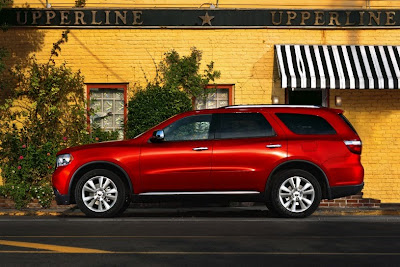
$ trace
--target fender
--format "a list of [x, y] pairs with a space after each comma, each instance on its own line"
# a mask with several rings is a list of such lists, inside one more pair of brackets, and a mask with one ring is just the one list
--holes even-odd
[[112, 162], [106, 161], [91, 161], [93, 162], [89, 162], [79, 167], [73, 174], [69, 184], [69, 189], [68, 191], [71, 196], [71, 188], [73, 183], [75, 179], [76, 174], [79, 173], [80, 170], [90, 165], [97, 164], [104, 164], [111, 165], [114, 167], [115, 167], [123, 173], [125, 177], [128, 181], [130, 192], [133, 192], [133, 188], [131, 180], [129, 176], [125, 170], [120, 166]]
[[330, 186], [329, 181], [326, 174], [322, 169], [321, 167], [320, 167], [316, 164], [310, 161], [306, 160], [290, 160], [281, 163], [275, 167], [268, 177], [265, 188], [265, 192], [268, 189], [271, 184], [271, 182], [270, 182], [272, 177], [276, 172], [287, 164], [298, 163], [304, 163], [309, 164], [315, 167], [320, 170], [320, 171], [323, 175], [326, 186], [326, 195], [328, 199], [332, 199], [332, 195]]

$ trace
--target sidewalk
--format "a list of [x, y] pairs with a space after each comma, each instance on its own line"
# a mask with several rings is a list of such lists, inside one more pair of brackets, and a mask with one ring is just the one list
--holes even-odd
[[[132, 205], [124, 212], [123, 217], [263, 217], [268, 216], [268, 209], [263, 206], [237, 207], [189, 207], [167, 208], [139, 208], [134, 205]], [[380, 208], [351, 208], [321, 207], [311, 216], [400, 216], [400, 205], [384, 205]], [[72, 205], [68, 206], [58, 206], [57, 208], [47, 209], [41, 209], [33, 208], [21, 210], [9, 209], [0, 209], [0, 216], [55, 216], [67, 218], [80, 217], [84, 217], [85, 216], [76, 205]]]

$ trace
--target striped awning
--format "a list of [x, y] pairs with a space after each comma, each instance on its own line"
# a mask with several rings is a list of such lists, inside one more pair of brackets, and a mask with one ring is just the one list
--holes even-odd
[[400, 46], [357, 46], [353, 45], [349, 46], [343, 45], [276, 45], [276, 51], [282, 84], [282, 88], [319, 88], [323, 89], [327, 88], [334, 89], [400, 89]]

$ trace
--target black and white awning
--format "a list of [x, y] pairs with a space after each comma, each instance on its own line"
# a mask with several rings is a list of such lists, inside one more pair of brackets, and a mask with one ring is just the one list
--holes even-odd
[[357, 46], [353, 45], [349, 46], [343, 45], [276, 45], [276, 51], [282, 84], [282, 88], [310, 88], [323, 89], [327, 88], [334, 89], [400, 89], [400, 46]]

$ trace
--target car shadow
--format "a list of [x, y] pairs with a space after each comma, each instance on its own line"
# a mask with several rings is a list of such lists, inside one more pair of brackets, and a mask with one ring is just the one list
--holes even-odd
[[[274, 213], [270, 211], [264, 206], [238, 207], [217, 207], [209, 206], [201, 207], [197, 206], [189, 207], [188, 206], [182, 207], [139, 207], [132, 205], [123, 213], [118, 217], [123, 218], [216, 218], [214, 217], [223, 218], [277, 218], [278, 216]], [[79, 210], [80, 209], [76, 206], [64, 212], [60, 217], [65, 217], [69, 218], [74, 217], [87, 217]]]

